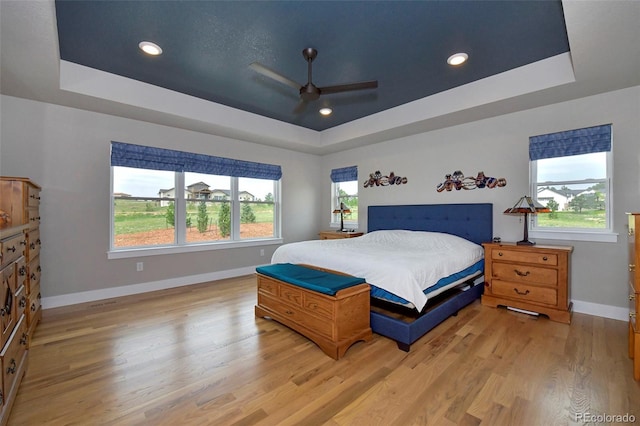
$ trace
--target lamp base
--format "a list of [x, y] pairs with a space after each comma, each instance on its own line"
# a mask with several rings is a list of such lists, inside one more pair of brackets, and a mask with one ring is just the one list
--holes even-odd
[[531, 246], [537, 244], [534, 242], [532, 242], [528, 240], [521, 240], [516, 243], [516, 245], [522, 245]]

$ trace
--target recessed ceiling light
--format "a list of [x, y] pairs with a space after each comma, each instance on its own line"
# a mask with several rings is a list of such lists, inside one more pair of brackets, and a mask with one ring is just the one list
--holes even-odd
[[468, 59], [468, 55], [465, 53], [457, 53], [452, 55], [447, 59], [447, 63], [450, 65], [455, 66], [459, 65], [463, 63]]
[[321, 108], [319, 111], [321, 115], [327, 116], [331, 114], [332, 113], [332, 109], [330, 108], [324, 107], [326, 108]]
[[162, 49], [156, 44], [152, 42], [147, 41], [143, 41], [139, 43], [139, 48], [146, 53], [150, 55], [155, 56], [162, 54]]

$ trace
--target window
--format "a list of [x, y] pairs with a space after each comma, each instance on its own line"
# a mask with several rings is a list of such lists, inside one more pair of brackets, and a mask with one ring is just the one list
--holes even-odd
[[[351, 213], [343, 213], [343, 219], [345, 228], [352, 228], [354, 229], [358, 227], [358, 193], [357, 166], [344, 167], [346, 168], [333, 169], [331, 173], [332, 187], [331, 185], [332, 197], [332, 211], [339, 210], [342, 203]], [[332, 213], [331, 226], [340, 227], [341, 220], [340, 213]]]
[[611, 151], [611, 124], [531, 137], [529, 146], [530, 160], [531, 191], [535, 199], [541, 204], [549, 208], [552, 212], [535, 215], [531, 229], [535, 237], [598, 241], [615, 241], [615, 236], [612, 240], [611, 187], [612, 166]]
[[135, 145], [112, 142], [111, 168], [112, 186], [112, 212], [111, 253], [135, 250], [139, 254], [140, 249], [172, 249], [198, 246], [200, 248], [242, 243], [255, 243], [280, 237], [279, 220], [280, 215], [279, 190], [281, 171], [279, 166], [256, 163]]

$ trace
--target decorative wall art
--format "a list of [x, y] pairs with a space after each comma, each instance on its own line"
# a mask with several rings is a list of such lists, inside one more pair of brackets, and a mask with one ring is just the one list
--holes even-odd
[[496, 187], [502, 187], [506, 186], [507, 182], [505, 178], [488, 177], [481, 171], [474, 177], [470, 176], [466, 178], [463, 173], [459, 170], [451, 174], [446, 174], [445, 181], [437, 185], [437, 192], [448, 191], [464, 189], [469, 190], [479, 188], [488, 188], [492, 189]]
[[364, 187], [383, 186], [406, 184], [408, 180], [406, 177], [396, 176], [393, 171], [387, 176], [383, 176], [380, 171], [376, 171], [375, 173], [371, 173], [368, 180], [364, 182]]

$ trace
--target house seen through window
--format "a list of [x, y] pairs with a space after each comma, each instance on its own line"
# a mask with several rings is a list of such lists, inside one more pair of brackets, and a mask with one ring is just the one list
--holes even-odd
[[[112, 160], [112, 251], [130, 248], [179, 246], [240, 241], [249, 241], [279, 237], [279, 206], [278, 197], [279, 179], [273, 179], [180, 171], [156, 170], [151, 168], [114, 165]], [[240, 171], [229, 167], [230, 174], [259, 174], [249, 171]], [[256, 164], [239, 162], [240, 166], [250, 167]], [[224, 171], [224, 167], [218, 169]]]
[[356, 229], [358, 226], [358, 192], [357, 169], [356, 165], [332, 170], [331, 174], [332, 186], [331, 184], [332, 198], [332, 217], [331, 222], [332, 226], [339, 227], [341, 222], [340, 213], [333, 213], [333, 211], [339, 210], [342, 205], [349, 211], [343, 213], [344, 227], [348, 229]]
[[531, 138], [530, 143], [531, 190], [536, 200], [541, 204], [549, 208], [551, 212], [536, 215], [532, 230], [544, 231], [610, 232], [612, 227], [611, 222], [611, 178], [612, 174], [611, 147], [611, 125], [606, 125], [557, 133]]

